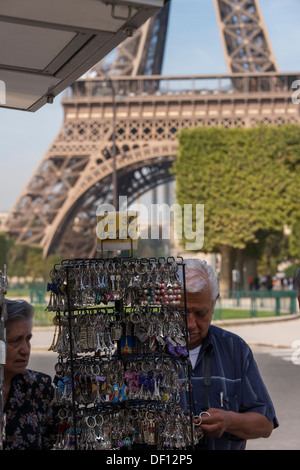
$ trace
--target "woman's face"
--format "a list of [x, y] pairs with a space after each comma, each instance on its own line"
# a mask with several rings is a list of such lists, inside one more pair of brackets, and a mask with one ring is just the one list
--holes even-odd
[[32, 337], [32, 322], [29, 320], [19, 318], [21, 319], [16, 319], [8, 323], [6, 327], [6, 363], [4, 367], [5, 377], [6, 379], [10, 379], [17, 374], [24, 372], [28, 364], [31, 347], [30, 341]]

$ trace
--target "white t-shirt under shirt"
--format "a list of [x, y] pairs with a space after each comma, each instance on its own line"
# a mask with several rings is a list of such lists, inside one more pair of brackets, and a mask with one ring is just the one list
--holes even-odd
[[194, 349], [190, 350], [189, 351], [189, 355], [192, 366], [192, 368], [194, 368], [201, 346], [200, 344], [199, 346]]

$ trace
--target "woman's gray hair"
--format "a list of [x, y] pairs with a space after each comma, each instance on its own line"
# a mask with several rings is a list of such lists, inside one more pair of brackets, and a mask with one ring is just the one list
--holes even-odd
[[300, 268], [298, 268], [295, 275], [295, 286], [296, 290], [300, 292]]
[[13, 300], [5, 298], [4, 300], [6, 307], [7, 314], [6, 325], [11, 322], [15, 320], [21, 319], [25, 319], [31, 321], [33, 321], [34, 310], [32, 305], [27, 302], [28, 301], [22, 300]]
[[186, 291], [191, 293], [200, 292], [204, 291], [205, 289], [209, 289], [214, 303], [217, 299], [219, 294], [219, 289], [217, 280], [213, 270], [204, 260], [194, 259], [184, 259], [185, 267]]

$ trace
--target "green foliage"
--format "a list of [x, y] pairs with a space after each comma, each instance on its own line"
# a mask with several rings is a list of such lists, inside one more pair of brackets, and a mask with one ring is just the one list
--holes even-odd
[[294, 222], [291, 228], [291, 234], [289, 238], [289, 251], [292, 258], [299, 259], [300, 261], [300, 217], [297, 217]]
[[58, 254], [50, 255], [47, 259], [43, 259], [42, 247], [36, 246], [32, 246], [23, 244], [19, 244], [10, 239], [4, 233], [0, 235], [0, 266], [7, 265], [7, 270], [8, 280], [13, 277], [22, 278], [27, 277], [31, 278], [34, 283], [37, 280], [43, 280], [45, 281], [49, 279], [49, 273], [55, 263], [59, 263], [62, 257]]
[[9, 278], [13, 276], [22, 277], [29, 276], [34, 278], [41, 277], [43, 272], [42, 249], [38, 247], [33, 247], [23, 244], [17, 244], [17, 243], [12, 246], [7, 255], [8, 273]]
[[259, 258], [258, 265], [258, 274], [261, 276], [266, 274], [270, 274], [272, 276], [276, 275], [278, 270], [277, 266], [285, 258], [288, 251], [288, 237], [281, 231], [267, 231], [259, 233], [260, 243], [260, 252], [258, 258]]
[[5, 233], [3, 232], [1, 233], [0, 234], [0, 268], [1, 270], [6, 263], [7, 265], [7, 254], [9, 250], [13, 244], [13, 242], [12, 240], [8, 240]]
[[290, 279], [288, 278], [292, 278], [296, 275], [297, 269], [298, 271], [299, 266], [298, 264], [294, 264], [288, 267], [284, 270], [284, 274], [285, 278]]
[[226, 129], [221, 127], [186, 129], [179, 134], [179, 148], [176, 162], [173, 169], [176, 176], [176, 190], [177, 202], [182, 206], [186, 204], [205, 204], [205, 237], [203, 250], [207, 252], [218, 251], [221, 245], [226, 245], [236, 249], [245, 249], [249, 246], [260, 242], [259, 233], [278, 232], [282, 233], [283, 225], [292, 225], [298, 205], [299, 178], [296, 171], [300, 160], [300, 127], [295, 125], [287, 125], [280, 127], [262, 125], [248, 129]]

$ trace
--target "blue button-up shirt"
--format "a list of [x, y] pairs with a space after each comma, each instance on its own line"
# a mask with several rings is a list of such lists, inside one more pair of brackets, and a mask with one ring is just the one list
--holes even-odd
[[[207, 336], [203, 342], [194, 368], [191, 373], [193, 413], [197, 415], [206, 408], [204, 377], [205, 352], [208, 346], [212, 347], [211, 362], [211, 381], [209, 389], [209, 408], [220, 408], [238, 413], [255, 412], [262, 414], [274, 422], [274, 429], [278, 424], [273, 404], [261, 376], [251, 350], [242, 338], [232, 333], [212, 325]], [[228, 433], [224, 433], [220, 438], [207, 438], [203, 444], [198, 449], [243, 450], [246, 446], [246, 441]]]

